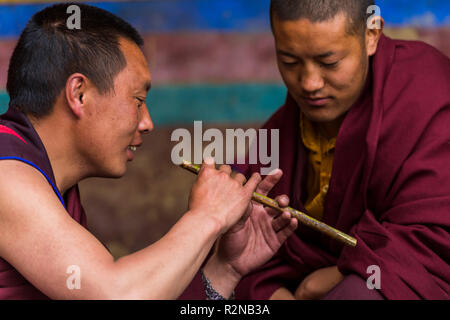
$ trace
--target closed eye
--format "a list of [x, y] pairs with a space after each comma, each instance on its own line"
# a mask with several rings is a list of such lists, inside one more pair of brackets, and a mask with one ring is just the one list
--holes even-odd
[[337, 67], [337, 66], [339, 62], [338, 60], [337, 62], [331, 63], [325, 63], [321, 62], [320, 65], [327, 68], [332, 68]]
[[138, 108], [139, 108], [145, 103], [145, 99], [137, 97], [134, 98], [138, 101]]
[[280, 62], [284, 67], [289, 68], [294, 67], [298, 65], [299, 65], [300, 61], [296, 60], [290, 60], [292, 59], [286, 60], [284, 60], [280, 59]]

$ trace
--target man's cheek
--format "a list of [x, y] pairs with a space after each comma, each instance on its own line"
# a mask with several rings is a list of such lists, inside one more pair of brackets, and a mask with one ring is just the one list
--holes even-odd
[[281, 66], [279, 70], [282, 78], [285, 84], [288, 86], [292, 83], [292, 79], [294, 78], [291, 72], [286, 71], [284, 68], [284, 67]]
[[358, 77], [355, 77], [355, 76], [352, 70], [342, 68], [332, 75], [328, 75], [328, 84], [341, 94], [345, 93], [343, 91], [351, 88], [358, 81]]

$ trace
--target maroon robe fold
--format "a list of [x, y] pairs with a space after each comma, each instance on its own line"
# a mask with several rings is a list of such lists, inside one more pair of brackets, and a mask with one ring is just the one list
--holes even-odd
[[[381, 273], [381, 294], [388, 299], [449, 299], [450, 290], [450, 60], [434, 48], [421, 42], [392, 40], [382, 35], [376, 54], [371, 60], [371, 70], [364, 92], [347, 114], [338, 134], [329, 189], [325, 202], [323, 221], [328, 224], [357, 238], [357, 248], [344, 247], [338, 242], [300, 225], [295, 235], [291, 236], [271, 261], [245, 278], [238, 287], [236, 294], [237, 299], [268, 299], [281, 285], [294, 290], [305, 276], [318, 269], [334, 265], [344, 274], [356, 274], [366, 280], [371, 274], [366, 269], [373, 265], [379, 266]], [[280, 130], [280, 167], [285, 175], [271, 193], [272, 198], [283, 193], [289, 195], [293, 207], [304, 211], [306, 170], [307, 156], [299, 135], [299, 108], [289, 95], [285, 103], [262, 128]], [[239, 170], [247, 175], [259, 170], [261, 164], [236, 166]]]
[[[27, 117], [22, 113], [10, 108], [6, 114], [0, 116], [0, 160], [13, 159], [26, 163], [34, 167], [44, 175], [71, 217], [83, 226], [87, 228], [86, 216], [80, 201], [78, 186], [76, 185], [70, 189], [62, 197], [57, 188], [52, 168], [43, 144]], [[0, 299], [49, 299], [44, 294], [37, 289], [6, 261], [0, 257]]]
[[205, 300], [207, 299], [205, 291], [205, 289], [201, 276], [200, 272], [197, 272], [193, 279], [186, 289], [184, 291], [178, 298], [178, 300]]

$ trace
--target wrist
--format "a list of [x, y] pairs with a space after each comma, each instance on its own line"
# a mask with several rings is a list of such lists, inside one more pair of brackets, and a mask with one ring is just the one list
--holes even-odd
[[193, 218], [197, 220], [199, 224], [207, 228], [207, 231], [213, 235], [216, 240], [223, 232], [224, 228], [223, 223], [214, 217], [203, 210], [197, 209], [190, 209], [185, 215]]
[[227, 299], [234, 294], [234, 290], [237, 285], [242, 277], [230, 264], [222, 262], [217, 256], [215, 252], [210, 258], [206, 264], [203, 269], [203, 273], [205, 277], [209, 280], [211, 285], [217, 293]]

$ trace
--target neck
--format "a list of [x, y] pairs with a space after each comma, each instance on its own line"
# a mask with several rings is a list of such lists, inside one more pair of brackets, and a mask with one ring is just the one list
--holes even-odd
[[73, 153], [73, 149], [70, 145], [69, 141], [69, 137], [67, 130], [70, 126], [69, 124], [64, 122], [60, 117], [54, 116], [53, 114], [41, 120], [29, 119], [38, 134], [46, 150], [54, 174], [56, 185], [62, 195], [69, 189], [80, 181], [83, 176], [81, 166], [77, 166], [75, 159], [77, 158]]
[[339, 130], [345, 118], [345, 115], [344, 115], [332, 122], [318, 123], [316, 123], [319, 133], [324, 137], [328, 139], [336, 138], [338, 135]]

